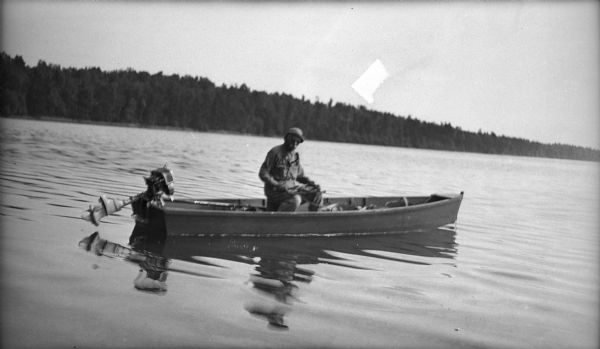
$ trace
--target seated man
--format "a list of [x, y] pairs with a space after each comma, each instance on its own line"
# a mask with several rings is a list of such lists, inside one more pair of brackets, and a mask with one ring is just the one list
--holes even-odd
[[317, 211], [321, 205], [322, 201], [322, 197], [320, 187], [304, 175], [304, 171], [300, 163], [299, 155], [296, 151], [297, 146], [304, 141], [303, 133], [299, 128], [293, 127], [288, 130], [284, 137], [284, 143], [273, 148], [268, 152], [265, 160], [260, 169], [259, 174], [260, 179], [265, 183], [264, 187], [264, 191], [267, 198], [267, 209], [271, 211], [294, 211], [304, 202], [309, 202], [309, 211]]

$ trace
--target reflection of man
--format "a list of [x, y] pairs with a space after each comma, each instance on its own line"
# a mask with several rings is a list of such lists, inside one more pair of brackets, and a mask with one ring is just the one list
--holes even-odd
[[322, 202], [322, 198], [320, 187], [314, 182], [304, 175], [304, 171], [300, 163], [299, 155], [296, 151], [297, 146], [304, 141], [303, 133], [299, 128], [293, 127], [288, 130], [284, 137], [284, 143], [271, 149], [267, 154], [266, 158], [261, 167], [259, 173], [260, 179], [265, 183], [264, 188], [265, 195], [267, 196], [267, 209], [271, 211], [294, 211], [304, 202], [309, 201], [309, 210], [314, 211], [318, 210]]
[[250, 313], [257, 316], [263, 317], [267, 320], [270, 327], [282, 329], [287, 329], [288, 327], [285, 323], [284, 316], [291, 311], [292, 300], [297, 298], [298, 286], [293, 283], [293, 281], [298, 281], [306, 283], [311, 283], [314, 272], [296, 266], [295, 256], [288, 259], [262, 257], [258, 263], [256, 270], [259, 274], [253, 274], [249, 277], [254, 289], [258, 290], [260, 294], [272, 297], [271, 302], [266, 298], [247, 303], [244, 308]]

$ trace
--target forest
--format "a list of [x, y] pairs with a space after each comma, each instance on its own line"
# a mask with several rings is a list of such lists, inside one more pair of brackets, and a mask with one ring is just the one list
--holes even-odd
[[202, 77], [156, 74], [130, 69], [111, 71], [104, 71], [96, 67], [80, 68], [66, 68], [40, 60], [36, 66], [28, 66], [21, 56], [12, 57], [0, 51], [0, 89], [1, 103], [0, 117], [61, 118], [82, 122], [124, 124], [148, 127], [171, 127], [210, 132], [219, 131], [266, 136], [281, 136], [287, 127], [296, 126], [302, 128], [309, 139], [326, 141], [480, 153], [600, 161], [600, 150], [564, 144], [548, 144], [485, 132], [474, 132], [463, 130], [448, 123], [434, 123], [421, 121], [411, 116], [400, 116], [336, 102], [314, 102], [283, 93], [269, 93], [253, 90], [244, 84], [231, 86], [217, 86], [207, 78]]

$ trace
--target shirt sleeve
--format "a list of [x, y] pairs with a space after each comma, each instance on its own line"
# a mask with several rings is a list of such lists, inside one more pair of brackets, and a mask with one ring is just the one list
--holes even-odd
[[278, 181], [273, 178], [270, 173], [274, 165], [275, 161], [275, 152], [272, 150], [267, 153], [267, 155], [261, 167], [259, 173], [259, 178], [265, 183], [269, 184], [273, 186], [277, 186], [279, 184]]

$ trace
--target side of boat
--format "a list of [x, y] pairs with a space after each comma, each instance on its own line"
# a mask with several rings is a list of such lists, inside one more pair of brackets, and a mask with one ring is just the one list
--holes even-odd
[[364, 197], [358, 198], [348, 197], [328, 198], [324, 199], [324, 205], [331, 207], [329, 211], [310, 212], [305, 209], [294, 212], [271, 212], [264, 210], [266, 202], [262, 199], [219, 199], [166, 201], [161, 207], [153, 207], [153, 214], [164, 227], [167, 236], [253, 235], [261, 236], [274, 235], [324, 235], [384, 233], [417, 231], [440, 227], [455, 222], [463, 196], [463, 192], [459, 194], [401, 197]]

